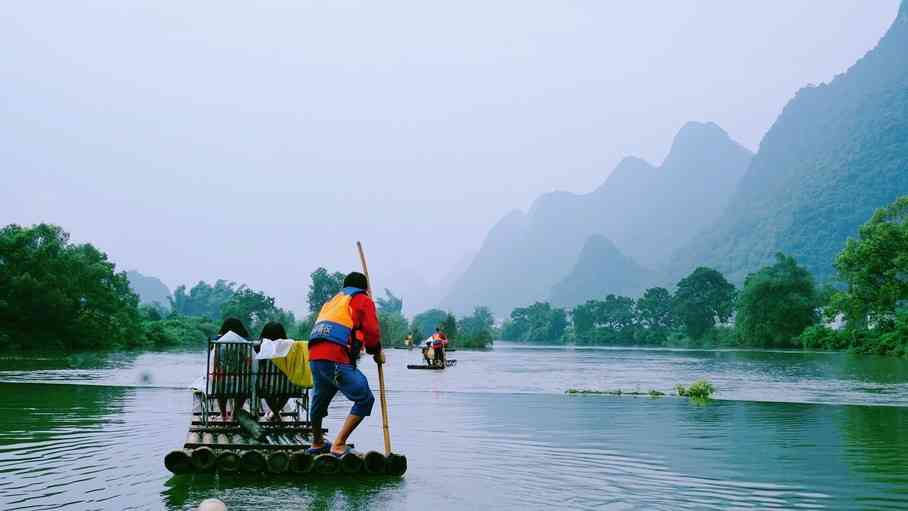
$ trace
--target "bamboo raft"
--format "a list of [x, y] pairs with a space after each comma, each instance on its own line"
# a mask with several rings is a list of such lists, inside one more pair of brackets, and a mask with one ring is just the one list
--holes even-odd
[[402, 476], [408, 467], [406, 457], [395, 454], [387, 455], [374, 451], [361, 453], [354, 450], [352, 443], [348, 453], [340, 457], [331, 454], [311, 455], [305, 452], [311, 445], [311, 429], [308, 422], [276, 423], [259, 423], [263, 430], [262, 437], [256, 438], [238, 424], [210, 422], [205, 426], [200, 415], [194, 415], [191, 427], [182, 449], [170, 451], [164, 458], [165, 467], [175, 474], [208, 473], [231, 473], [313, 475], [361, 474]]
[[[187, 437], [182, 448], [173, 450], [164, 456], [164, 466], [176, 475], [199, 473], [241, 474], [284, 474], [292, 476], [327, 476], [360, 474], [402, 476], [407, 470], [407, 457], [397, 454], [386, 455], [375, 451], [361, 453], [354, 450], [351, 443], [349, 452], [339, 457], [332, 454], [311, 455], [305, 451], [311, 447], [312, 429], [308, 417], [308, 389], [293, 385], [269, 360], [263, 360], [232, 373], [222, 373], [216, 378], [206, 377], [205, 391], [197, 390], [193, 393], [194, 409]], [[281, 412], [281, 422], [265, 421], [257, 403], [270, 397], [285, 397], [295, 402], [295, 410]], [[253, 413], [238, 411], [236, 420], [219, 421], [220, 410], [212, 410], [215, 401], [248, 397]], [[216, 344], [218, 341], [209, 341], [209, 346], [229, 355], [233, 350], [246, 356], [246, 348], [250, 351], [252, 343], [242, 347], [238, 342]]]
[[445, 366], [430, 365], [424, 364], [413, 364], [407, 365], [407, 369], [437, 370], [442, 370], [448, 367], [452, 367], [456, 365], [457, 361], [456, 359], [445, 360]]

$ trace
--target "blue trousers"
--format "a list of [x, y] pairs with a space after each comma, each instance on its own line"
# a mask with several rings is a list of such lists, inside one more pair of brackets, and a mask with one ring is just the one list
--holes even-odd
[[337, 363], [326, 360], [310, 360], [310, 366], [313, 374], [314, 390], [310, 408], [310, 420], [319, 420], [327, 416], [329, 404], [339, 390], [348, 399], [354, 403], [349, 414], [364, 417], [371, 415], [375, 399], [364, 374], [352, 365]]

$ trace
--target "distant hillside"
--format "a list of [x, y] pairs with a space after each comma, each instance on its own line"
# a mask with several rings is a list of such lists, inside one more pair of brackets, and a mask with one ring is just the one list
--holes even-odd
[[156, 302], [165, 307], [169, 307], [169, 303], [168, 299], [171, 295], [169, 288], [161, 281], [154, 277], [150, 277], [133, 270], [127, 272], [130, 287], [139, 297], [142, 304], [151, 304]]
[[737, 191], [718, 221], [674, 254], [667, 281], [671, 281], [698, 265], [713, 266], [726, 273], [730, 279], [740, 283], [748, 273], [770, 262], [777, 251], [793, 255], [822, 280], [833, 276], [833, 261], [849, 236], [853, 236], [874, 211], [908, 192], [908, 4], [902, 3], [897, 19], [878, 45], [844, 74], [823, 85], [805, 87], [790, 101], [765, 137]]
[[454, 284], [442, 304], [444, 308], [464, 313], [476, 305], [488, 305], [499, 315], [508, 313], [515, 307], [548, 297], [554, 285], [566, 277], [577, 262], [581, 249], [591, 236], [599, 234], [611, 240], [626, 255], [644, 265], [653, 266], [664, 263], [672, 252], [697, 232], [715, 220], [750, 161], [752, 154], [731, 139], [725, 131], [713, 123], [688, 123], [677, 134], [668, 156], [659, 168], [637, 158], [627, 158], [620, 163], [601, 187], [587, 194], [553, 192], [540, 196], [526, 213], [512, 211], [494, 226], [468, 269]]
[[580, 253], [579, 259], [569, 275], [554, 286], [551, 295], [551, 301], [554, 305], [571, 307], [583, 303], [592, 298], [603, 298], [609, 294], [632, 296], [639, 294], [651, 277], [649, 272], [621, 253], [613, 243], [601, 235], [594, 235], [588, 239]]

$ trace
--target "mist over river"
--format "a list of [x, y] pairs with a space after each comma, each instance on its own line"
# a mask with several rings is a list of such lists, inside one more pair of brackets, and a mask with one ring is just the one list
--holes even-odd
[[[183, 444], [190, 418], [191, 394], [185, 388], [198, 374], [203, 352], [84, 354], [65, 357], [43, 356], [0, 359], [0, 509], [192, 509], [204, 498], [216, 496], [232, 509], [775, 509], [908, 509], [908, 361], [840, 353], [540, 347], [499, 342], [491, 352], [452, 352], [458, 366], [446, 371], [408, 371], [404, 366], [419, 359], [418, 351], [390, 350], [386, 369], [393, 449], [408, 456], [409, 472], [401, 479], [356, 479], [344, 482], [267, 477], [172, 476], [163, 466], [163, 454]], [[662, 398], [563, 394], [568, 388], [672, 391], [676, 383], [688, 384], [703, 377], [717, 387], [716, 400], [702, 406], [670, 395]], [[381, 449], [381, 420], [377, 409], [351, 439], [360, 450]], [[340, 398], [333, 404], [327, 426], [333, 434], [350, 404]], [[373, 362], [361, 363], [374, 388], [378, 386]]]

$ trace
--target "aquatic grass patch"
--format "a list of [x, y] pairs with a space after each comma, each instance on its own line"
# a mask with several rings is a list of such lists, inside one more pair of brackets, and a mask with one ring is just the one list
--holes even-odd
[[715, 391], [715, 388], [712, 384], [705, 380], [697, 380], [694, 383], [687, 387], [680, 384], [676, 385], [676, 391], [679, 397], [688, 397], [697, 400], [709, 400]]
[[631, 396], [648, 396], [653, 398], [662, 397], [666, 393], [652, 389], [646, 392], [637, 390], [631, 391], [625, 391], [621, 389], [606, 390], [588, 389], [576, 389], [572, 388], [565, 391], [565, 394], [572, 395], [609, 395], [620, 396], [624, 395]]

